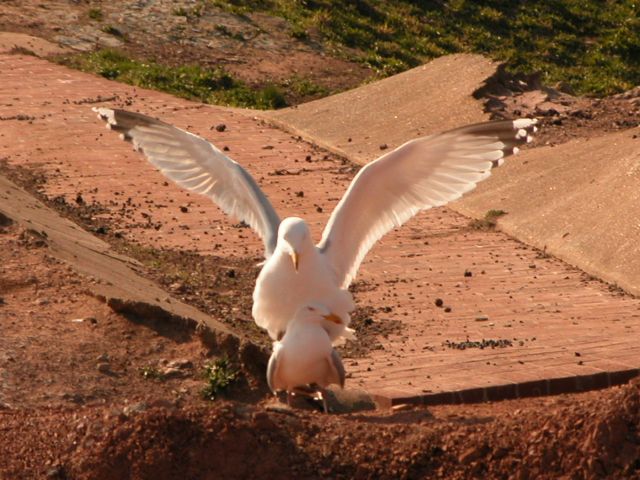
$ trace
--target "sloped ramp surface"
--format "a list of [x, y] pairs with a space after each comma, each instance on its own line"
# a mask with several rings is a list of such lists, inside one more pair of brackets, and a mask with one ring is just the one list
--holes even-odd
[[501, 229], [521, 240], [542, 249], [598, 277], [615, 284], [636, 295], [640, 294], [640, 129], [633, 129], [596, 138], [575, 140], [558, 146], [533, 149], [520, 156], [514, 157], [475, 190], [455, 204], [454, 208], [467, 215], [481, 218], [489, 209], [500, 209], [509, 213], [498, 221]]
[[427, 64], [388, 78], [345, 92], [295, 107], [262, 114], [269, 120], [326, 148], [360, 163], [365, 163], [382, 154], [381, 145], [393, 148], [413, 138], [489, 119], [481, 102], [473, 98], [473, 94], [496, 70], [497, 64], [479, 55], [457, 54], [438, 58]]

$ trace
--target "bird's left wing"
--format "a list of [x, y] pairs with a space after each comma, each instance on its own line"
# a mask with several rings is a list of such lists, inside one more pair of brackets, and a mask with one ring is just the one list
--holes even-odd
[[475, 187], [478, 182], [488, 177], [493, 167], [500, 165], [505, 157], [517, 152], [517, 146], [531, 140], [530, 133], [535, 131], [536, 119], [520, 119], [513, 121], [499, 121], [476, 124], [410, 141], [363, 167], [353, 180], [349, 188], [333, 212], [318, 245], [337, 275], [339, 283], [344, 289], [351, 283], [364, 257], [377, 240], [393, 228], [401, 225], [421, 210], [443, 205], [458, 198]]
[[277, 239], [277, 231], [280, 221], [278, 216], [271, 204], [249, 173], [236, 162], [225, 155], [212, 144], [200, 137], [166, 123], [141, 114], [122, 110], [105, 108], [94, 108], [101, 119], [106, 121], [109, 128], [121, 133], [123, 139], [131, 141], [135, 149], [142, 152], [150, 163], [167, 177], [185, 189], [210, 197], [224, 212], [244, 221], [254, 229], [264, 242], [266, 259], [273, 253]]

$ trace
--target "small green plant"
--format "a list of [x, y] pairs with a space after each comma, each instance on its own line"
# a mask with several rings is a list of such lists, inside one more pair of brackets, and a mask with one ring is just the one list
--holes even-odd
[[195, 65], [188, 65], [173, 67], [150, 61], [141, 61], [130, 58], [122, 52], [114, 49], [104, 49], [99, 51], [60, 58], [61, 63], [85, 71], [96, 73], [106, 78], [120, 81], [137, 86], [164, 91], [185, 98], [209, 103], [260, 109], [271, 109], [284, 107], [288, 103], [279, 88], [271, 84], [254, 88], [234, 78], [224, 68], [208, 69]]
[[152, 366], [145, 366], [140, 368], [140, 373], [143, 378], [149, 380], [163, 380], [164, 376], [156, 367]]
[[489, 230], [494, 229], [497, 223], [497, 219], [504, 215], [508, 213], [502, 210], [496, 209], [490, 209], [485, 215], [483, 219], [475, 219], [470, 222], [470, 227], [479, 230]]
[[88, 11], [88, 15], [90, 19], [98, 21], [102, 21], [103, 17], [103, 12], [98, 8], [92, 8]]
[[206, 382], [205, 386], [202, 390], [202, 397], [208, 400], [215, 400], [219, 394], [225, 390], [239, 378], [239, 371], [231, 365], [230, 360], [226, 357], [222, 357], [206, 365], [204, 374]]
[[330, 93], [329, 89], [312, 81], [312, 80], [295, 76], [285, 81], [284, 85], [287, 89], [295, 94], [295, 95], [303, 97], [312, 97], [325, 96]]
[[173, 15], [180, 16], [188, 17], [189, 16], [189, 12], [186, 8], [182, 7], [177, 7], [173, 9]]

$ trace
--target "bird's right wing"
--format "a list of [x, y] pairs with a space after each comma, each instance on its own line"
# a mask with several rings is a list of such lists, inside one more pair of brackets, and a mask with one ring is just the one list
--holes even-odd
[[273, 393], [276, 393], [275, 379], [278, 372], [279, 362], [281, 355], [281, 351], [282, 351], [280, 342], [274, 342], [273, 348], [273, 352], [269, 360], [267, 370], [267, 382], [270, 389]]
[[341, 388], [345, 388], [344, 387], [346, 376], [346, 372], [340, 356], [337, 351], [333, 348], [331, 355], [331, 359], [327, 361], [329, 362], [331, 368], [334, 372]]
[[336, 273], [340, 285], [345, 288], [351, 283], [364, 257], [377, 240], [393, 228], [401, 225], [421, 210], [443, 205], [458, 198], [475, 187], [477, 183], [490, 175], [492, 167], [500, 165], [505, 157], [517, 151], [517, 147], [531, 139], [530, 133], [535, 130], [536, 119], [520, 119], [513, 121], [498, 121], [475, 124], [438, 134], [412, 140], [363, 167], [356, 176], [343, 197], [332, 213], [318, 246]]
[[136, 150], [141, 151], [150, 163], [166, 176], [184, 189], [210, 197], [224, 212], [245, 222], [255, 230], [264, 242], [266, 259], [273, 253], [277, 240], [277, 231], [280, 220], [272, 205], [249, 173], [236, 162], [225, 155], [213, 145], [200, 137], [166, 123], [141, 114], [122, 110], [105, 108], [94, 108], [100, 118], [105, 121], [110, 129], [120, 132], [123, 139], [132, 142]]

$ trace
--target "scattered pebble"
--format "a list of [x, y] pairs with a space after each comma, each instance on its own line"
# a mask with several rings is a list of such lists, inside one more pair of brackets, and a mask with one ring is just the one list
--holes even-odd
[[444, 346], [452, 349], [463, 350], [470, 348], [477, 348], [481, 349], [490, 348], [502, 348], [509, 347], [513, 345], [512, 341], [507, 339], [483, 339], [480, 341], [472, 341], [467, 338], [467, 340], [462, 342], [458, 342], [446, 340], [441, 344]]
[[185, 206], [180, 206], [180, 210], [182, 213], [186, 213], [190, 210], [187, 209], [189, 208]]
[[472, 277], [472, 275], [473, 275], [471, 271], [467, 270], [465, 270], [464, 273], [464, 277]]
[[452, 308], [448, 306], [447, 306], [444, 308], [444, 312], [448, 313], [452, 311]]
[[489, 319], [489, 317], [485, 315], [480, 315], [482, 316], [476, 316], [475, 321], [481, 322], [490, 320]]
[[385, 150], [389, 147], [388, 146], [385, 142], [384, 144], [382, 144], [379, 146], [380, 150]]
[[102, 373], [109, 373], [111, 372], [111, 368], [109, 363], [103, 362], [97, 364], [97, 370]]
[[110, 357], [107, 353], [103, 353], [96, 358], [96, 359], [98, 362], [102, 362], [109, 363], [110, 361]]
[[140, 413], [146, 411], [148, 408], [148, 404], [145, 402], [140, 402], [131, 405], [127, 405], [127, 406], [123, 408], [122, 413], [126, 416], [130, 416], [133, 414]]
[[226, 125], [222, 123], [215, 126], [215, 130], [219, 132], [224, 132], [226, 129]]
[[438, 307], [442, 307], [444, 303], [442, 299], [440, 298], [436, 298], [434, 304]]

